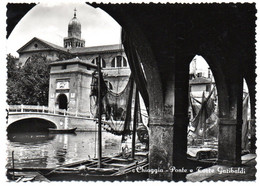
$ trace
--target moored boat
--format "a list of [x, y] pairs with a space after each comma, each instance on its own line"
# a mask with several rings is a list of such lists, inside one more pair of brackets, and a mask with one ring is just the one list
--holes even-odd
[[44, 175], [47, 179], [52, 180], [62, 180], [69, 176], [71, 177], [70, 180], [108, 180], [120, 180], [120, 177], [124, 178], [127, 175], [134, 174], [137, 168], [140, 169], [144, 169], [148, 167], [147, 152], [137, 152], [134, 159], [130, 158], [122, 158], [122, 154], [114, 157], [103, 157], [101, 163], [101, 167], [99, 167], [97, 158], [90, 160], [85, 163], [76, 163], [64, 165], [55, 169], [47, 174]]
[[7, 176], [11, 179], [15, 178], [17, 181], [22, 175], [26, 175], [28, 171], [29, 172], [36, 172], [48, 180], [52, 181], [67, 180], [71, 180], [69, 181], [75, 180], [79, 181], [90, 180], [122, 180], [131, 179], [130, 176], [134, 180], [137, 178], [143, 180], [147, 179], [147, 173], [144, 171], [140, 173], [137, 173], [137, 169], [142, 171], [148, 167], [148, 152], [143, 150], [135, 152], [135, 158], [123, 158], [126, 156], [121, 153], [119, 155], [112, 157], [102, 157], [101, 164], [100, 168], [98, 164], [98, 159], [94, 159], [81, 161], [65, 164], [55, 168], [32, 168], [28, 167], [20, 168], [7, 168]]
[[77, 128], [77, 127], [73, 128], [67, 129], [62, 129], [48, 128], [48, 131], [51, 133], [75, 133], [75, 132]]

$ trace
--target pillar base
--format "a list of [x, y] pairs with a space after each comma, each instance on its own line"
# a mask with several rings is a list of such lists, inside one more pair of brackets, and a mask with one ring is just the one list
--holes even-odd
[[218, 159], [217, 162], [218, 165], [233, 166], [241, 166], [241, 160], [240, 162], [228, 160], [224, 160]]
[[[180, 113], [175, 113], [174, 120], [174, 127], [173, 146], [173, 164], [178, 170], [187, 169], [187, 128], [189, 121], [189, 119], [186, 114]], [[181, 172], [174, 172], [173, 175], [173, 180], [176, 181], [186, 181], [186, 174], [188, 173], [183, 172], [179, 171]]]
[[158, 124], [150, 123], [150, 132], [149, 137], [150, 135], [149, 144], [149, 168], [151, 172], [149, 174], [149, 179], [154, 180], [166, 180], [171, 181], [172, 179], [172, 174], [170, 170], [172, 166], [172, 162], [173, 144], [172, 146], [173, 140], [173, 123], [164, 123]]
[[242, 122], [237, 120], [233, 119], [220, 118], [219, 129], [219, 140], [218, 145], [219, 143], [218, 150], [218, 163], [221, 164], [227, 165], [236, 166], [241, 164], [241, 130], [238, 129], [242, 128], [240, 126]]

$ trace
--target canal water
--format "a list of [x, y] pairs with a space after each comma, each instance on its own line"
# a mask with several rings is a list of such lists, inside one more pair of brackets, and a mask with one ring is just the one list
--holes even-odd
[[[14, 163], [15, 167], [55, 167], [67, 163], [94, 158], [97, 158], [97, 138], [98, 140], [97, 132], [78, 132], [75, 134], [61, 134], [39, 133], [13, 133], [8, 135], [7, 146], [7, 167], [12, 167], [12, 151], [14, 151]], [[106, 132], [102, 132], [102, 152], [103, 156], [112, 156], [121, 152], [121, 136], [116, 136], [110, 133]]]

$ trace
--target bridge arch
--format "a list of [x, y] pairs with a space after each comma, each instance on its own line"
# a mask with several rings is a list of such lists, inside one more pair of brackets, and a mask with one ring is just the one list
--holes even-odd
[[7, 131], [8, 133], [17, 132], [47, 132], [48, 130], [48, 128], [57, 128], [56, 124], [51, 121], [50, 121], [46, 119], [38, 118], [31, 117], [33, 118], [27, 118], [18, 120], [12, 123], [7, 127]]

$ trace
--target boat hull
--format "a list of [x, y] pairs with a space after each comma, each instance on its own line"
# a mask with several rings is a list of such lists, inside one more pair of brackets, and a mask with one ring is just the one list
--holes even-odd
[[55, 168], [14, 168], [16, 169], [9, 168], [7, 172], [11, 181], [15, 174], [16, 175], [20, 174], [27, 172], [39, 172], [42, 176], [50, 181], [111, 181], [135, 181], [139, 180], [139, 181], [148, 179], [148, 171], [141, 173], [136, 171], [138, 167], [144, 169], [148, 169], [148, 164], [147, 153], [136, 153], [136, 156], [134, 160], [130, 158], [128, 159], [122, 158], [122, 156], [120, 155], [113, 157], [102, 157], [102, 168], [98, 168], [98, 163], [97, 159], [87, 160], [66, 164], [59, 166]]
[[77, 128], [67, 129], [58, 129], [50, 128], [48, 129], [50, 133], [57, 133], [61, 134], [70, 133], [75, 133], [75, 132]]

